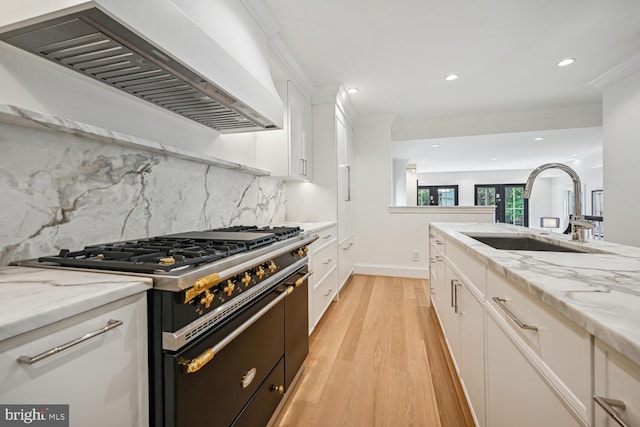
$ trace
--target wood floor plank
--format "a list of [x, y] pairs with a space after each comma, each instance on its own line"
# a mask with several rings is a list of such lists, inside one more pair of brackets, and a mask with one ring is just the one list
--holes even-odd
[[332, 304], [312, 335], [310, 341], [310, 352], [302, 375], [275, 422], [275, 427], [294, 426], [312, 427], [339, 426], [349, 427], [392, 426], [448, 427], [471, 426], [473, 422], [457, 378], [452, 377], [452, 367], [436, 315], [428, 303], [428, 282], [424, 280], [355, 275], [341, 293], [340, 301]]

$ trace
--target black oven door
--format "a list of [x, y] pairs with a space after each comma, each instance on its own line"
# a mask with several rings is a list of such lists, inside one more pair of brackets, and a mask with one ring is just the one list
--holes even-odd
[[[258, 399], [264, 408], [254, 413], [267, 419], [254, 420], [256, 426], [265, 425], [281, 399], [284, 388], [284, 376], [283, 363], [285, 344], [284, 332], [285, 304], [283, 290], [279, 288], [266, 295], [239, 315], [175, 354], [164, 354], [165, 400], [165, 427], [203, 427], [230, 426], [250, 401]], [[234, 335], [234, 331], [245, 327], [250, 324], [244, 331], [234, 338], [197, 371], [189, 373], [187, 367], [189, 363], [222, 341]], [[266, 307], [275, 304], [265, 312], [260, 314]]]

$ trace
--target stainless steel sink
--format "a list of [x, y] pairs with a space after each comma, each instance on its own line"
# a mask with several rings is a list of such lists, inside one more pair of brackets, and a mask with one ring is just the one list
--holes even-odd
[[552, 252], [563, 252], [582, 253], [601, 252], [599, 251], [589, 251], [576, 247], [572, 247], [549, 242], [526, 236], [489, 236], [467, 235], [467, 236], [496, 249], [505, 250], [539, 251]]

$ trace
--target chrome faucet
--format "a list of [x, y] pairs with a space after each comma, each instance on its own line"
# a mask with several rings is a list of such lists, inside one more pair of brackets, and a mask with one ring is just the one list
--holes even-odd
[[581, 212], [581, 184], [579, 176], [573, 169], [566, 165], [559, 163], [548, 163], [540, 166], [532, 171], [527, 180], [524, 192], [524, 198], [529, 199], [531, 194], [533, 183], [535, 179], [542, 171], [554, 168], [562, 170], [570, 176], [573, 182], [574, 192], [574, 214], [572, 219], [570, 219], [572, 241], [580, 242], [584, 242], [584, 231], [594, 227], [594, 224], [584, 219]]

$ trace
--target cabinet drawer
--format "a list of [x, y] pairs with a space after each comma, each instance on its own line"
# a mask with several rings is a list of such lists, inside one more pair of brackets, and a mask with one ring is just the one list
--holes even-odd
[[338, 253], [336, 240], [331, 241], [333, 242], [324, 246], [318, 251], [312, 251], [312, 268], [314, 272], [314, 283], [323, 280], [329, 272], [337, 266], [337, 259]]
[[315, 326], [322, 316], [330, 304], [337, 292], [338, 283], [337, 268], [334, 268], [325, 279], [320, 282], [312, 291], [312, 302], [313, 324]]
[[[146, 312], [146, 295], [142, 293], [63, 320], [4, 341], [0, 345], [0, 370], [3, 374], [0, 384], [0, 402], [7, 404], [69, 404], [70, 426], [148, 426], [148, 394]], [[122, 321], [122, 324], [50, 356], [29, 364], [17, 362], [20, 356], [32, 357], [81, 337], [91, 332], [102, 330], [112, 320]]]
[[445, 254], [446, 245], [446, 241], [444, 235], [439, 231], [432, 227], [429, 227], [429, 238], [437, 249], [439, 251], [443, 254]]
[[[622, 420], [629, 426], [640, 426], [640, 386], [640, 367], [632, 362], [627, 358], [596, 338], [594, 349], [594, 395], [600, 398], [617, 400], [624, 404], [624, 409], [615, 403], [609, 409], [615, 411]], [[598, 404], [594, 402], [594, 426], [599, 427], [613, 426], [617, 425], [609, 414]], [[611, 405], [611, 401], [602, 403]]]
[[466, 254], [463, 248], [454, 243], [449, 245], [447, 249], [446, 257], [452, 265], [456, 266], [457, 274], [469, 285], [473, 286], [481, 295], [485, 295], [486, 285], [486, 270], [484, 265], [482, 264], [470, 254]]
[[[532, 362], [539, 366], [540, 370], [584, 420], [588, 420], [591, 404], [590, 388], [591, 368], [590, 352], [591, 343], [590, 334], [546, 307], [540, 302], [530, 297], [491, 270], [487, 270], [487, 300], [494, 314], [502, 318], [507, 332], [510, 336], [519, 338], [523, 344], [524, 352], [529, 354]], [[507, 313], [511, 312], [515, 319]], [[494, 298], [501, 299], [497, 302]]]
[[311, 246], [312, 251], [317, 251], [328, 245], [328, 244], [337, 239], [337, 228], [335, 225], [330, 227], [323, 229], [316, 233], [320, 238], [314, 242]]

